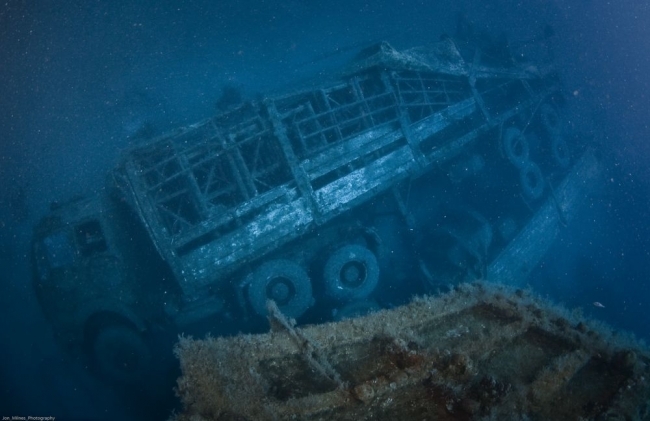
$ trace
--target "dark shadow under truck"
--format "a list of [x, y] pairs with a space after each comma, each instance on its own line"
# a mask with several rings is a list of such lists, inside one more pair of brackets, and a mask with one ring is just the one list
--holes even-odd
[[205, 120], [136, 146], [125, 152], [101, 194], [56, 205], [37, 227], [33, 244], [35, 290], [60, 343], [71, 352], [87, 357], [99, 374], [119, 383], [137, 380], [151, 368], [150, 331], [175, 326], [180, 330], [206, 319], [237, 331], [266, 312], [266, 299], [273, 299], [284, 314], [304, 322], [318, 322], [325, 313], [341, 317], [408, 300], [412, 293], [434, 292], [464, 280], [489, 278], [510, 283], [522, 282], [546, 252], [558, 230], [572, 219], [599, 167], [593, 153], [567, 134], [559, 112], [564, 102], [552, 67], [483, 58], [478, 50], [466, 52], [449, 38], [430, 47], [398, 52], [385, 43], [363, 50], [344, 74], [303, 90], [246, 103]]

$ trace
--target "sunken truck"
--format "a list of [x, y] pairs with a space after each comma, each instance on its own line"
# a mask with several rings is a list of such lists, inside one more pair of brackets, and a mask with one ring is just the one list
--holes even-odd
[[342, 73], [281, 95], [270, 95], [232, 107], [203, 121], [134, 145], [124, 152], [101, 193], [56, 204], [36, 228], [33, 243], [34, 288], [61, 346], [88, 359], [101, 375], [125, 383], [145, 373], [151, 363], [150, 332], [174, 326], [180, 331], [201, 322], [241, 331], [267, 314], [267, 300], [273, 300], [282, 314], [303, 323], [322, 322], [404, 303], [415, 293], [433, 293], [463, 281], [487, 279], [520, 285], [548, 250], [557, 232], [574, 217], [599, 166], [594, 154], [579, 137], [567, 132], [558, 75], [551, 65], [493, 56], [445, 38], [429, 47], [398, 51], [384, 42], [363, 50]]

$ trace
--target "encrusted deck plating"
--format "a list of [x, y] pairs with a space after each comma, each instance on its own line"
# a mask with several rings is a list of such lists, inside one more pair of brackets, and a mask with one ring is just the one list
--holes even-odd
[[184, 412], [173, 417], [174, 421], [193, 420], [455, 420], [488, 419], [575, 420], [581, 419], [633, 420], [650, 419], [650, 352], [630, 338], [618, 335], [605, 327], [585, 321], [526, 292], [489, 284], [460, 285], [454, 292], [435, 298], [420, 298], [405, 306], [335, 323], [298, 327], [278, 313], [271, 303], [271, 331], [266, 334], [195, 340], [182, 337], [177, 347], [183, 375], [178, 382], [178, 393], [185, 407]]

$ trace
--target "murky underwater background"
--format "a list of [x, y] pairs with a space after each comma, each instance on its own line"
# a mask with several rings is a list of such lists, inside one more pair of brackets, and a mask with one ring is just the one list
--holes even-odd
[[[650, 340], [650, 241], [648, 215], [650, 192], [650, 147], [649, 140], [650, 6], [631, 0], [615, 2], [541, 0], [522, 2], [504, 0], [488, 1], [278, 1], [46, 1], [7, 1], [0, 5], [0, 286], [0, 415], [51, 415], [61, 419], [164, 419], [177, 404], [170, 390], [168, 399], [156, 403], [132, 399], [95, 380], [54, 346], [53, 335], [32, 292], [27, 253], [33, 225], [46, 211], [51, 201], [99, 189], [121, 151], [137, 133], [157, 133], [210, 116], [225, 86], [236, 87], [249, 99], [340, 68], [362, 47], [383, 39], [400, 49], [434, 42], [444, 33], [453, 34], [459, 13], [472, 23], [495, 34], [505, 31], [513, 47], [536, 37], [550, 24], [554, 34], [548, 41], [555, 56], [572, 113], [566, 117], [573, 131], [590, 134], [606, 147], [607, 183], [596, 195], [580, 221], [566, 228], [529, 283], [534, 290], [570, 307], [582, 307], [586, 314]], [[161, 341], [161, 354], [166, 355], [170, 343]], [[604, 309], [592, 306], [595, 301], [605, 304]]]

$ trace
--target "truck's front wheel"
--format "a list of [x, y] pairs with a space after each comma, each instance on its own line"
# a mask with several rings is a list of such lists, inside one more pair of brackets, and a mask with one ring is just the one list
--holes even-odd
[[273, 300], [284, 315], [293, 318], [298, 318], [314, 304], [311, 281], [307, 273], [297, 264], [288, 260], [272, 260], [263, 264], [252, 273], [247, 281], [249, 301], [256, 313], [263, 316], [267, 314], [266, 305], [267, 300]]
[[102, 328], [95, 334], [92, 344], [92, 358], [99, 375], [110, 381], [125, 384], [133, 385], [144, 381], [151, 368], [151, 356], [149, 348], [141, 335], [131, 327], [123, 325], [113, 325]]

